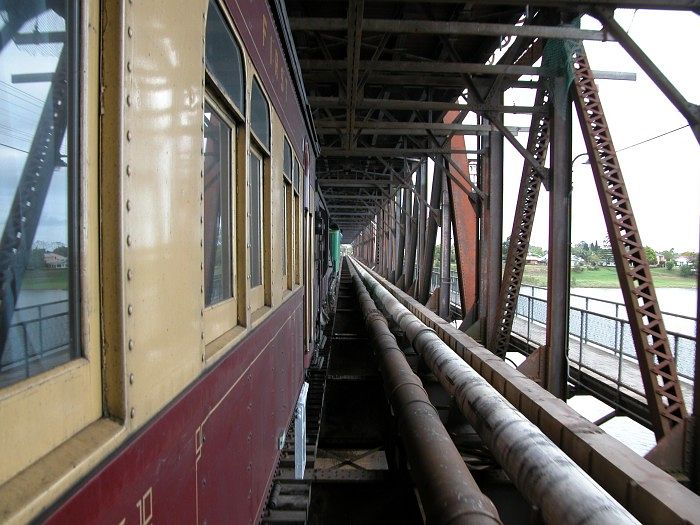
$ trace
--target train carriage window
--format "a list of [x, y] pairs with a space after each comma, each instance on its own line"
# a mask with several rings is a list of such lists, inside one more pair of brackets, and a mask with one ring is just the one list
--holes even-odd
[[283, 229], [283, 237], [282, 272], [286, 279], [288, 288], [291, 289], [291, 281], [292, 253], [291, 249], [293, 236], [292, 225], [292, 211], [293, 207], [292, 198], [292, 175], [293, 157], [290, 142], [285, 138], [284, 151], [283, 174], [284, 193], [282, 197], [283, 199], [283, 218], [284, 222]]
[[243, 62], [241, 51], [228, 28], [224, 17], [215, 0], [211, 0], [208, 9], [206, 29], [206, 70], [219, 89], [241, 113], [245, 115], [245, 88]]
[[267, 101], [257, 80], [254, 78], [251, 93], [251, 128], [259, 142], [269, 151], [270, 147], [270, 120], [269, 107]]
[[[77, 9], [69, 2], [11, 2], [0, 9], [2, 33], [0, 37], [0, 109], [3, 121], [0, 131], [0, 219], [4, 223], [0, 245], [0, 388], [9, 385], [82, 356], [79, 337], [79, 255], [78, 244], [79, 188], [78, 129], [78, 38]], [[58, 35], [48, 41], [43, 35]]]
[[208, 306], [232, 297], [231, 272], [231, 231], [230, 222], [231, 200], [230, 193], [232, 145], [232, 128], [208, 101], [205, 105], [204, 118], [204, 267], [205, 291], [205, 305]]
[[303, 236], [301, 231], [302, 217], [302, 213], [301, 200], [299, 194], [299, 185], [301, 169], [300, 163], [295, 158], [294, 167], [294, 199], [293, 210], [295, 226], [295, 231], [296, 235], [294, 249], [295, 251], [294, 256], [296, 272], [295, 273], [295, 284], [301, 284], [301, 252], [302, 238]]
[[249, 183], [249, 232], [250, 254], [250, 285], [252, 289], [263, 284], [263, 241], [262, 237], [263, 231], [263, 160], [257, 151], [252, 150], [249, 156], [249, 172], [250, 176]]
[[245, 172], [241, 165], [245, 160], [245, 151], [240, 142], [246, 135], [239, 132], [244, 121], [246, 103], [245, 92], [245, 72], [242, 52], [234, 37], [224, 13], [215, 0], [210, 0], [207, 15], [205, 48], [206, 80], [206, 91], [203, 124], [203, 232], [204, 306], [204, 341], [208, 344], [235, 326], [238, 321], [236, 283], [237, 262], [235, 257], [237, 237], [235, 225], [236, 205], [235, 188]]
[[294, 187], [297, 193], [299, 192], [300, 186], [299, 187], [300, 181], [300, 175], [301, 169], [300, 165], [298, 161], [295, 161], [294, 165], [293, 180]]

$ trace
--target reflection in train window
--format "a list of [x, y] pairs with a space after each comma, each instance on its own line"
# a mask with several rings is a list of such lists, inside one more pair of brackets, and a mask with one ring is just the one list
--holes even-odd
[[302, 240], [301, 223], [302, 225], [302, 212], [299, 191], [299, 184], [301, 169], [300, 163], [295, 158], [294, 167], [294, 196], [293, 213], [295, 225], [295, 235], [296, 233], [294, 248], [295, 252], [294, 257], [296, 271], [295, 272], [295, 284], [301, 284], [301, 255], [300, 248]]
[[232, 147], [232, 127], [213, 108], [210, 104], [206, 102], [204, 116], [204, 259], [205, 303], [208, 306], [232, 297], [231, 273], [231, 221], [230, 216], [231, 204], [230, 191]]
[[270, 151], [270, 119], [268, 103], [257, 80], [254, 78], [251, 93], [251, 128], [259, 142]]
[[263, 270], [262, 238], [263, 224], [263, 161], [259, 154], [253, 150], [249, 156], [249, 208], [250, 212], [249, 223], [250, 265], [250, 287], [254, 288], [262, 284]]
[[241, 113], [245, 114], [244, 80], [243, 61], [241, 51], [228, 28], [224, 17], [215, 0], [210, 0], [207, 17], [206, 32], [206, 69], [215, 82], [218, 88]]
[[[285, 137], [284, 150], [283, 175], [284, 194], [283, 192], [283, 218], [284, 222], [283, 231], [283, 244], [282, 265], [283, 275], [288, 277], [292, 273], [287, 269], [291, 267], [291, 252], [289, 248], [292, 243], [291, 219], [292, 201], [292, 188], [291, 184], [293, 159], [291, 147], [288, 140]], [[291, 285], [291, 280], [287, 279], [287, 286]]]
[[[77, 14], [71, 2], [46, 2], [38, 0], [27, 4], [15, 2], [2, 10], [2, 31], [0, 35], [0, 112], [2, 119], [0, 131], [0, 218], [3, 228], [0, 250], [0, 388], [57, 366], [79, 356], [77, 296], [78, 247], [77, 242], [78, 187], [76, 106], [77, 96]], [[55, 35], [50, 40], [42, 36]]]

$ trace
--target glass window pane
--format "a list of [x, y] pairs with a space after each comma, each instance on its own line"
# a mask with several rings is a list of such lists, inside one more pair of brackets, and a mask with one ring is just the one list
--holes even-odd
[[269, 149], [270, 147], [270, 137], [269, 110], [267, 101], [264, 96], [257, 80], [254, 80], [251, 95], [251, 128], [261, 143]]
[[292, 173], [292, 164], [293, 160], [291, 147], [287, 139], [285, 139], [284, 150], [284, 157], [283, 172], [286, 179], [291, 181]]
[[[76, 38], [77, 18], [72, 2], [50, 2], [11, 3], [0, 12], [4, 24], [0, 36], [0, 156], [0, 219], [4, 228], [0, 245], [0, 388], [64, 363], [79, 355], [76, 300], [78, 293], [75, 275], [78, 266], [75, 217], [77, 213], [77, 160], [72, 152], [76, 148], [74, 120], [77, 83], [73, 72], [78, 71]], [[46, 34], [56, 34], [59, 38], [47, 39]]]
[[250, 227], [249, 233], [250, 241], [251, 287], [253, 288], [262, 284], [262, 161], [256, 154], [251, 152], [249, 157], [250, 167], [250, 193], [249, 197], [250, 203], [250, 219], [249, 223]]
[[241, 112], [245, 114], [244, 77], [242, 57], [240, 49], [233, 37], [222, 14], [215, 1], [211, 0], [209, 4], [206, 28], [206, 67], [209, 73], [216, 81], [219, 86]]
[[284, 222], [283, 227], [283, 234], [282, 236], [283, 240], [282, 265], [282, 274], [285, 275], [287, 274], [287, 232], [288, 228], [287, 211], [287, 185], [285, 182], [284, 187], [284, 192], [282, 200], [283, 204], [283, 218]]
[[299, 191], [300, 168], [300, 164], [297, 160], [294, 164], [293, 183], [296, 190]]
[[208, 103], [205, 105], [204, 122], [204, 148], [205, 152], [204, 169], [204, 259], [205, 305], [211, 305], [232, 297], [231, 274], [230, 227], [230, 194], [229, 187], [231, 164], [231, 140], [232, 130]]

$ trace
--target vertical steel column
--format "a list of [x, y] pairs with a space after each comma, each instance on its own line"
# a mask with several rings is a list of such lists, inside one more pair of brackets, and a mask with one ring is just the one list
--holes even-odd
[[416, 221], [417, 211], [414, 205], [414, 197], [412, 193], [406, 192], [406, 199], [407, 206], [406, 213], [406, 247], [404, 259], [404, 290], [409, 290], [413, 284], [414, 280], [416, 257], [417, 235], [417, 226]]
[[[486, 329], [485, 322], [487, 317], [488, 279], [487, 271], [488, 267], [488, 257], [487, 234], [489, 218], [487, 212], [488, 209], [486, 199], [490, 190], [490, 157], [488, 154], [488, 138], [480, 135], [478, 137], [479, 151], [487, 150], [487, 154], [482, 154], [478, 157], [477, 172], [477, 187], [481, 188], [485, 196], [479, 203], [478, 213], [479, 221], [478, 262], [478, 270], [479, 280], [477, 317], [480, 323], [479, 329], [481, 341], [486, 343]], [[482, 116], [478, 116], [477, 121], [480, 124], [487, 122]]]
[[404, 227], [403, 214], [404, 214], [402, 197], [405, 189], [401, 188], [396, 192], [395, 199], [395, 209], [396, 209], [394, 222], [396, 234], [395, 238], [396, 256], [394, 265], [395, 267], [395, 277], [394, 284], [396, 284], [403, 273], [404, 241]]
[[[419, 177], [417, 179], [417, 204], [418, 208], [417, 227], [417, 259], [419, 262], [423, 260], [423, 255], [425, 248], [426, 222], [427, 222], [428, 212], [426, 204], [427, 200], [427, 189], [428, 169], [427, 158], [421, 164]], [[432, 267], [426, 271], [419, 263], [417, 270], [418, 280], [425, 271], [432, 273]]]
[[687, 415], [674, 358], [657, 299], [649, 265], [639, 233], [600, 98], [583, 46], [579, 44], [573, 55], [575, 94], [574, 98], [605, 219], [634, 342], [650, 413], [651, 421], [657, 440], [669, 435], [672, 429], [683, 422]]
[[[476, 211], [476, 203], [470, 198], [475, 195], [467, 193], [453, 182], [451, 176], [448, 180], [453, 228], [458, 280], [460, 289], [460, 303], [464, 326], [470, 326], [476, 321], [476, 314], [475, 309], [477, 301], [478, 265], [477, 253], [478, 237], [478, 219]], [[466, 154], [452, 154], [452, 159], [464, 173], [469, 174], [469, 164]], [[462, 136], [456, 136], [451, 139], [452, 148], [457, 149], [464, 144]], [[457, 172], [452, 176], [459, 176]]]
[[553, 395], [566, 400], [568, 371], [569, 291], [571, 244], [571, 104], [565, 79], [559, 75], [553, 81], [553, 101], [550, 109], [551, 137], [551, 156], [549, 206], [549, 238], [548, 261], [547, 314], [545, 363], [546, 377], [545, 386]]
[[441, 263], [440, 272], [441, 280], [439, 296], [439, 303], [438, 314], [444, 319], [449, 320], [450, 314], [450, 299], [451, 277], [450, 267], [451, 257], [451, 231], [450, 202], [447, 177], [443, 169], [442, 178], [441, 228]]
[[[493, 130], [489, 135], [489, 188], [487, 200], [488, 207], [487, 238], [487, 259], [486, 277], [487, 281], [486, 314], [486, 340], [489, 340], [498, 312], [498, 303], [502, 272], [502, 246], [503, 224], [503, 155], [504, 151], [503, 134]], [[494, 103], [501, 104], [503, 99], [502, 91], [495, 98]], [[501, 123], [504, 118], [500, 114], [497, 118]]]
[[417, 283], [416, 294], [413, 296], [422, 303], [425, 304], [428, 300], [430, 293], [430, 284], [437, 233], [437, 220], [432, 210], [437, 210], [440, 205], [440, 201], [442, 197], [442, 175], [445, 168], [442, 163], [436, 163], [433, 175], [430, 197], [430, 203], [431, 213], [427, 214], [427, 223], [425, 233], [425, 238], [424, 249], [420, 263], [424, 270]]
[[[695, 493], [700, 494], [700, 352], [697, 351], [697, 341], [700, 341], [700, 323], [696, 322], [696, 343], [693, 400], [693, 413], [691, 434], [692, 438], [691, 450], [690, 483], [690, 487]], [[697, 286], [696, 321], [700, 316], [700, 272], [697, 272]]]
[[[524, 160], [522, 175], [508, 251], [499, 297], [496, 325], [492, 330], [488, 348], [500, 357], [505, 357], [509, 344], [511, 331], [524, 271], [541, 183], [541, 176], [528, 161]], [[544, 164], [549, 143], [549, 116], [545, 114], [533, 115], [529, 133], [527, 149], [538, 162]], [[540, 87], [536, 94], [534, 106], [539, 108], [548, 104], [548, 97], [544, 88]]]
[[[396, 244], [395, 239], [396, 235], [395, 222], [395, 217], [396, 211], [394, 197], [387, 202], [387, 279], [393, 284], [395, 283], [396, 267], [395, 269], [396, 256], [395, 252]], [[393, 188], [390, 187], [390, 194], [393, 194]]]

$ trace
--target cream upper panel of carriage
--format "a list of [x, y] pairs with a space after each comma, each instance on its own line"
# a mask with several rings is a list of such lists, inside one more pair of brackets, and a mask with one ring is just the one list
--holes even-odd
[[[230, 325], [218, 329], [227, 340], [217, 342], [222, 354], [246, 333], [235, 327], [256, 324], [286, 298], [286, 279], [278, 262], [285, 250], [284, 189], [282, 170], [283, 144], [287, 132], [259, 72], [255, 68], [237, 28], [223, 9], [226, 22], [242, 52], [245, 75], [245, 107], [227, 112], [226, 101], [208, 89], [205, 79], [205, 30], [210, 2], [171, 1], [137, 2], [126, 11], [124, 100], [122, 161], [125, 174], [122, 190], [123, 268], [124, 341], [134, 346], [126, 355], [127, 409], [132, 426], [139, 426], [166, 404], [200, 373], [207, 360], [205, 325], [208, 304], [205, 287], [204, 132], [205, 106], [210, 100], [228, 114], [233, 129], [230, 190], [231, 220], [230, 242], [231, 272], [231, 299], [240, 304], [235, 315], [228, 317]], [[250, 176], [250, 151], [258, 151], [263, 161], [262, 216], [263, 298], [260, 304], [252, 304], [255, 295], [250, 283], [250, 195], [245, 184]], [[251, 93], [254, 79], [259, 79], [269, 110], [270, 147], [260, 147], [251, 131]]]

